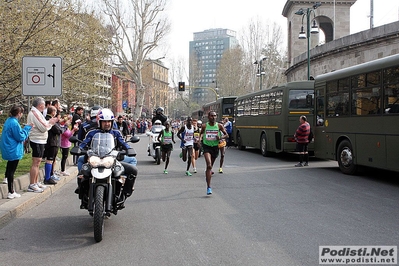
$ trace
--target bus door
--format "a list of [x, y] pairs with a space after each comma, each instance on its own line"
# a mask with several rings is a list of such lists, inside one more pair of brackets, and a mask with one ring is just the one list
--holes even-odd
[[313, 127], [314, 137], [314, 153], [316, 157], [326, 159], [335, 159], [334, 143], [334, 139], [332, 131], [328, 132], [329, 128], [329, 120], [327, 119], [323, 121], [322, 122], [320, 118], [318, 122], [316, 122], [316, 127]]

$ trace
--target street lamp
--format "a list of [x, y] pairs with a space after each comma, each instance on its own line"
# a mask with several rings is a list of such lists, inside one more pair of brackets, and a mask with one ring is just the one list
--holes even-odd
[[[315, 18], [315, 9], [316, 9], [321, 6], [321, 2], [317, 2], [311, 7], [313, 8], [307, 8], [305, 9], [301, 8], [296, 12], [294, 13], [297, 15], [301, 15], [302, 17], [302, 23], [301, 30], [299, 34], [299, 39], [307, 39], [307, 77], [309, 81], [310, 79], [310, 34], [317, 34], [319, 31]], [[307, 21], [307, 32], [305, 33], [303, 25], [303, 20], [306, 15]], [[310, 27], [311, 23], [310, 18], [312, 11], [314, 16], [312, 21], [313, 23], [312, 27]]]
[[264, 61], [268, 58], [267, 57], [264, 57], [260, 58], [261, 59], [255, 61], [254, 64], [259, 66], [258, 67], [257, 74], [256, 74], [259, 78], [259, 90], [262, 90], [262, 76], [266, 75], [265, 74], [264, 67], [263, 69], [262, 62]]
[[215, 89], [214, 89], [210, 87], [209, 89], [211, 89], [215, 94], [216, 100], [218, 100], [219, 96], [218, 91], [219, 89], [217, 84], [217, 80], [213, 80], [215, 81], [212, 81], [212, 83], [215, 83]]

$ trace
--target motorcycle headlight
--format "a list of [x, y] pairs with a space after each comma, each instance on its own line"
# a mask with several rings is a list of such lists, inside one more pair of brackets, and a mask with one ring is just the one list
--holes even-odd
[[88, 161], [93, 168], [103, 167], [107, 168], [111, 168], [112, 167], [114, 162], [114, 158], [112, 157], [106, 157], [102, 159], [100, 157], [96, 156], [91, 156]]

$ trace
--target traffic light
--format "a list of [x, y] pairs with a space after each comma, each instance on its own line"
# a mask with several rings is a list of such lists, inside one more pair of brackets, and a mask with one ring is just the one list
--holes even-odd
[[179, 91], [185, 91], [185, 82], [180, 82], [178, 83]]

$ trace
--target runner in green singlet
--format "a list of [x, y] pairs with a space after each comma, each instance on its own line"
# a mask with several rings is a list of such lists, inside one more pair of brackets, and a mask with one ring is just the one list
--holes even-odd
[[212, 172], [212, 168], [215, 161], [218, 156], [219, 150], [218, 145], [220, 140], [225, 139], [229, 136], [228, 135], [224, 127], [220, 124], [216, 122], [217, 113], [211, 110], [208, 114], [208, 122], [202, 125], [200, 139], [202, 139], [203, 151], [204, 156], [206, 163], [206, 175], [207, 191], [207, 195], [212, 194], [211, 182]]

